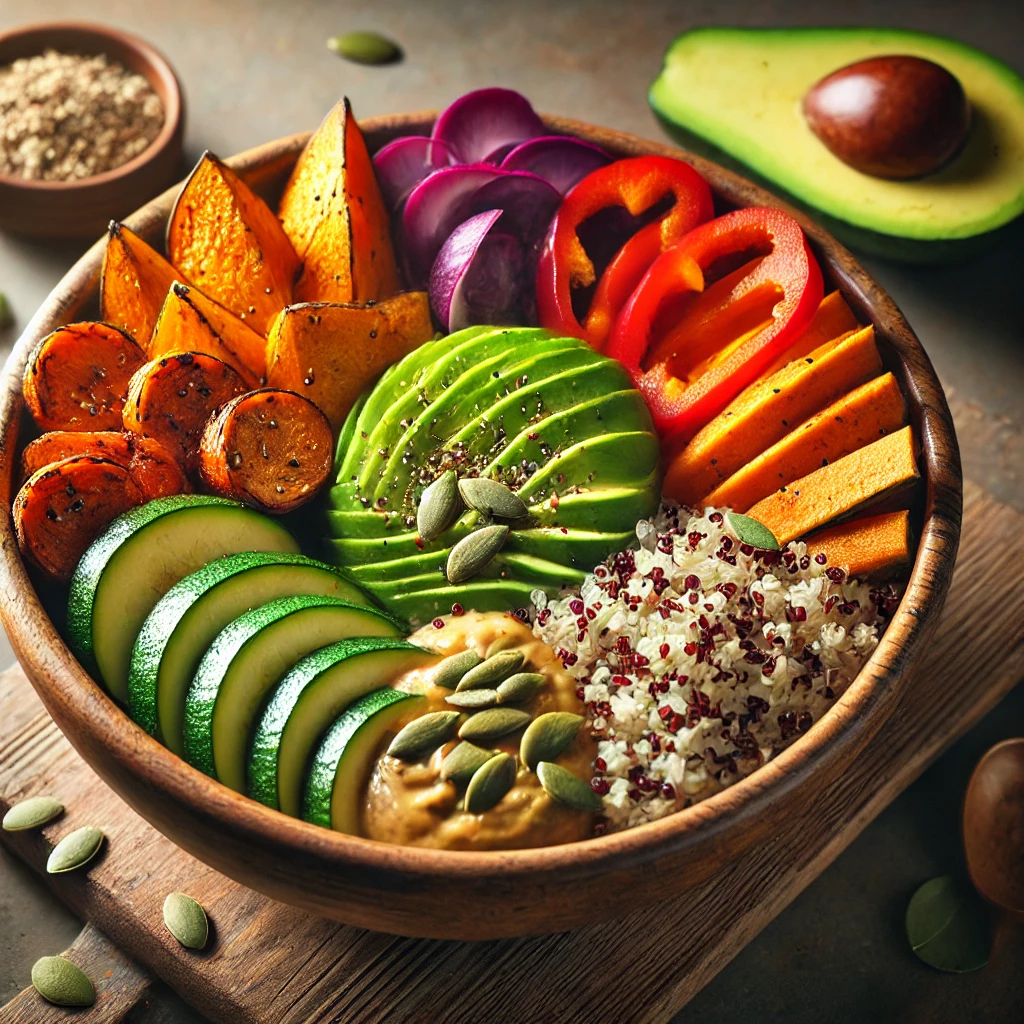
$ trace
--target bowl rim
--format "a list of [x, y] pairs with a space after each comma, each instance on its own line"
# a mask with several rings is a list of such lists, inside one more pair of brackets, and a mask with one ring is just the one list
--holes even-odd
[[72, 20], [31, 24], [0, 33], [0, 50], [11, 41], [39, 36], [44, 51], [49, 45], [45, 38], [56, 31], [79, 35], [83, 41], [96, 40], [95, 55], [112, 56], [103, 45], [113, 41], [135, 52], [163, 86], [167, 99], [161, 98], [165, 114], [159, 133], [143, 151], [119, 166], [85, 178], [66, 181], [27, 179], [0, 173], [0, 188], [16, 189], [27, 192], [68, 194], [104, 186], [121, 180], [144, 168], [173, 144], [181, 126], [184, 109], [183, 90], [174, 69], [166, 58], [148, 42], [132, 34], [101, 24]]
[[[427, 881], [545, 876], [565, 869], [581, 880], [671, 855], [698, 841], [715, 847], [725, 831], [750, 824], [772, 802], [788, 796], [825, 759], [857, 754], [882, 723], [881, 706], [892, 706], [905, 667], [935, 625], [950, 580], [959, 538], [963, 486], [955, 433], [944, 394], [929, 360], [902, 313], [839, 242], [801, 212], [740, 175], [675, 146], [557, 116], [543, 116], [552, 132], [581, 136], [625, 155], [656, 153], [682, 158], [712, 179], [716, 198], [737, 205], [764, 205], [783, 209], [797, 220], [832, 272], [839, 257], [844, 261], [843, 292], [858, 305], [875, 308], [900, 335], [888, 339], [899, 354], [911, 410], [921, 415], [917, 427], [925, 494], [925, 516], [912, 569], [902, 599], [876, 649], [843, 695], [809, 732], [749, 776], [701, 802], [653, 822], [601, 836], [553, 846], [497, 851], [455, 851], [396, 845], [335, 832], [287, 816], [231, 790], [188, 765], [134, 723], [78, 663], [44, 610], [22, 562], [8, 514], [0, 531], [0, 590], [25, 602], [16, 613], [13, 600], [0, 602], [0, 615], [18, 655], [48, 708], [87, 723], [89, 744], [105, 749], [123, 772], [141, 774], [143, 783], [198, 819], [231, 829], [237, 843], [251, 841], [270, 851], [301, 856], [357, 872]], [[101, 238], [69, 271], [40, 307], [7, 358], [0, 387], [0, 464], [14, 461], [22, 405], [20, 381], [31, 348], [54, 322], [66, 322], [82, 304], [81, 293], [93, 294], [106, 238]], [[275, 163], [290, 169], [310, 133], [299, 133], [252, 148], [225, 161], [245, 176]], [[363, 132], [381, 142], [402, 134], [421, 132], [438, 114], [434, 110], [360, 120]], [[152, 236], [163, 225], [180, 183], [125, 219], [129, 227]]]

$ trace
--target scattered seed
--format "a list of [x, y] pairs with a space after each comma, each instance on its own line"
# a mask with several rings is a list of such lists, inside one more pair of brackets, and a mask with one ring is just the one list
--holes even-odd
[[79, 1007], [92, 1006], [95, 1002], [95, 990], [88, 976], [76, 965], [62, 956], [44, 956], [37, 960], [31, 969], [31, 982], [36, 991], [47, 1001], [58, 1006]]
[[493, 525], [477, 530], [460, 540], [452, 549], [448, 556], [445, 573], [449, 583], [455, 585], [466, 582], [486, 568], [503, 546], [509, 533], [509, 526]]
[[584, 721], [582, 716], [566, 712], [550, 712], [538, 716], [526, 730], [522, 738], [520, 749], [520, 756], [523, 763], [533, 771], [537, 771], [537, 766], [540, 762], [552, 761], [564, 751], [576, 736]]
[[491, 658], [496, 654], [509, 649], [516, 647], [519, 642], [517, 638], [512, 634], [508, 633], [501, 633], [490, 643], [485, 652], [485, 658]]
[[433, 679], [434, 684], [449, 689], [454, 689], [463, 676], [469, 671], [479, 665], [483, 660], [475, 650], [467, 650], [450, 656], [444, 659], [437, 665]]
[[521, 669], [525, 659], [522, 650], [507, 650], [492, 656], [463, 675], [456, 688], [459, 692], [482, 687], [493, 686]]
[[53, 797], [45, 796], [37, 796], [15, 803], [6, 813], [2, 821], [2, 828], [7, 831], [23, 831], [42, 827], [62, 813], [64, 809], [62, 804]]
[[458, 711], [440, 711], [423, 715], [409, 723], [398, 732], [388, 749], [388, 755], [407, 761], [413, 761], [425, 754], [432, 753], [453, 736], [460, 716]]
[[499, 695], [497, 690], [489, 688], [479, 688], [471, 690], [458, 691], [446, 697], [446, 702], [456, 707], [467, 709], [479, 709], [493, 706], [499, 703]]
[[62, 838], [50, 853], [46, 867], [48, 873], [62, 873], [74, 870], [85, 865], [94, 858], [102, 845], [105, 834], [99, 829], [87, 826], [78, 829]]
[[356, 31], [327, 39], [327, 47], [347, 60], [368, 65], [381, 65], [397, 62], [402, 56], [402, 50], [396, 43], [377, 33], [364, 31]]
[[494, 752], [477, 746], [467, 741], [462, 741], [446, 755], [441, 764], [440, 773], [441, 779], [446, 781], [450, 780], [459, 786], [467, 784], [478, 769], [494, 756]]
[[463, 510], [463, 503], [459, 494], [457, 477], [453, 470], [447, 470], [423, 491], [417, 511], [417, 528], [421, 539], [425, 542], [432, 541], [456, 522]]
[[571, 772], [560, 766], [547, 761], [542, 761], [537, 765], [536, 772], [543, 788], [553, 800], [572, 809], [594, 811], [601, 809], [601, 800], [588, 783]]
[[546, 685], [546, 677], [540, 673], [520, 672], [508, 677], [498, 686], [497, 691], [499, 703], [504, 704], [516, 703], [529, 699], [538, 693]]
[[493, 479], [481, 477], [479, 478], [463, 478], [458, 485], [463, 500], [467, 506], [486, 515], [507, 519], [520, 519], [528, 514], [527, 507], [521, 498], [505, 485]]
[[473, 715], [464, 722], [458, 733], [460, 739], [476, 742], [490, 742], [524, 727], [529, 723], [531, 717], [527, 712], [510, 708], [492, 708]]
[[166, 897], [163, 907], [163, 917], [165, 925], [173, 937], [183, 946], [190, 949], [201, 950], [206, 946], [209, 935], [209, 926], [207, 916], [202, 906], [193, 898], [185, 894], [173, 892]]
[[482, 813], [492, 808], [505, 796], [515, 783], [517, 770], [515, 758], [507, 753], [501, 752], [492, 757], [474, 773], [468, 785], [465, 796], [465, 812], [473, 814]]

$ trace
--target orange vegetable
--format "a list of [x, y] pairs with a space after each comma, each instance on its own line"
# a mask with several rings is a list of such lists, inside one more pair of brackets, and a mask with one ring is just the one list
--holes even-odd
[[840, 292], [834, 291], [823, 298], [812, 320], [801, 336], [785, 351], [767, 371], [765, 375], [775, 372], [790, 362], [811, 354], [815, 349], [828, 342], [846, 337], [853, 332], [859, 329], [859, 324]]
[[297, 392], [310, 399], [325, 413], [335, 430], [339, 430], [355, 399], [391, 364], [434, 336], [427, 295], [421, 291], [400, 294], [371, 306], [348, 304], [302, 304], [286, 307], [274, 323], [267, 341], [267, 382], [271, 386]]
[[106, 430], [119, 428], [124, 399], [131, 376], [145, 361], [145, 353], [123, 330], [99, 322], [81, 322], [58, 328], [40, 342], [28, 362], [23, 380], [23, 393], [27, 407], [38, 425], [47, 430]]
[[186, 279], [235, 315], [242, 318], [260, 334], [265, 334], [275, 314], [292, 300], [292, 287], [299, 268], [299, 259], [273, 212], [234, 171], [208, 152], [199, 161], [180, 192], [168, 222], [167, 249], [170, 260]]
[[773, 532], [781, 545], [802, 537], [836, 520], [850, 516], [869, 505], [877, 503], [914, 483], [918, 479], [911, 426], [907, 426], [791, 483], [753, 505], [746, 514], [762, 523]]
[[343, 303], [377, 301], [395, 294], [399, 288], [399, 278], [391, 238], [389, 217], [378, 185], [367, 147], [346, 97], [332, 109], [304, 148], [281, 197], [279, 214], [285, 231], [304, 266], [293, 295], [296, 302], [322, 301]]
[[261, 385], [265, 369], [265, 339], [242, 320], [198, 291], [175, 281], [169, 290], [159, 315], [149, 348], [151, 359], [175, 352], [196, 351], [215, 356], [232, 366], [251, 388]]
[[909, 564], [911, 556], [911, 536], [909, 511], [898, 510], [880, 515], [851, 521], [819, 532], [807, 540], [808, 551], [812, 554], [825, 554], [828, 564], [843, 568], [849, 575], [861, 578], [891, 575]]
[[880, 373], [883, 368], [870, 325], [844, 340], [828, 342], [811, 355], [792, 362], [776, 373], [758, 380], [740, 393], [726, 409], [699, 431], [672, 460], [667, 471], [664, 488], [666, 496], [693, 506], [734, 473], [787, 434], [792, 429], [849, 391]]
[[793, 430], [774, 445], [736, 472], [700, 502], [700, 506], [729, 507], [741, 513], [774, 490], [846, 455], [905, 424], [906, 408], [899, 386], [891, 373], [886, 373], [849, 393]]
[[103, 321], [126, 330], [144, 350], [148, 351], [149, 342], [167, 292], [174, 281], [183, 277], [165, 258], [125, 226], [111, 221], [100, 279], [100, 314]]
[[124, 430], [160, 441], [190, 473], [197, 468], [199, 441], [206, 423], [213, 412], [232, 398], [248, 390], [241, 376], [227, 363], [204, 353], [190, 352], [175, 354], [149, 362], [139, 369], [130, 382], [123, 420]]
[[208, 421], [202, 437], [200, 449], [200, 468], [203, 481], [214, 493], [245, 502], [270, 513], [283, 513], [296, 508], [313, 498], [330, 474], [333, 452], [333, 439], [330, 425], [323, 413], [309, 400], [292, 392], [267, 388], [239, 396], [231, 400]]

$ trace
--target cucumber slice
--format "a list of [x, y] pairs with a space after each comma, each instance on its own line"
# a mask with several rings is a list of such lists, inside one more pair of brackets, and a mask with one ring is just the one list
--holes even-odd
[[157, 499], [120, 515], [86, 551], [73, 574], [69, 590], [67, 625], [68, 640], [77, 657], [120, 703], [127, 704], [129, 697], [128, 678], [133, 644], [151, 609], [173, 584], [219, 557], [240, 552], [263, 551], [299, 552], [298, 543], [280, 523], [235, 501], [210, 496], [178, 495]]
[[184, 752], [187, 762], [238, 792], [245, 792], [246, 753], [253, 725], [266, 695], [289, 669], [317, 648], [349, 637], [398, 637], [403, 631], [400, 623], [382, 611], [329, 597], [306, 595], [275, 599], [238, 617], [217, 636], [200, 662], [185, 700]]
[[180, 757], [184, 753], [183, 726], [186, 694], [202, 657], [222, 629], [245, 612], [280, 597], [303, 595], [333, 596], [360, 605], [370, 604], [369, 596], [342, 571], [300, 554], [248, 552], [221, 558], [179, 581], [160, 599], [147, 618], [135, 642], [129, 673], [129, 713], [134, 720]]
[[312, 754], [332, 722], [353, 703], [371, 691], [388, 685], [404, 672], [427, 665], [436, 660], [436, 655], [404, 642], [362, 638], [341, 641], [314, 652], [293, 667], [274, 690], [253, 733], [248, 772], [248, 794], [256, 800], [294, 816], [300, 816], [304, 777]]
[[367, 694], [345, 711], [329, 730], [311, 762], [303, 800], [302, 816], [306, 821], [356, 836], [361, 832], [361, 810], [365, 785], [369, 776], [373, 759], [380, 750], [388, 733], [395, 731], [398, 722], [423, 698], [390, 689], [381, 689]]

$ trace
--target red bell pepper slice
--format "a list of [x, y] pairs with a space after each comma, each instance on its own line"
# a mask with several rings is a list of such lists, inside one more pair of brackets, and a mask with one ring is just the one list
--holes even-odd
[[[676, 240], [714, 215], [711, 189], [697, 171], [683, 161], [669, 157], [647, 156], [620, 160], [592, 172], [569, 191], [553, 219], [540, 256], [536, 280], [538, 317], [540, 325], [560, 333], [581, 338], [600, 350], [607, 337], [617, 313], [655, 258]], [[634, 216], [642, 214], [671, 193], [675, 204], [659, 219], [641, 229], [623, 247], [605, 271], [595, 293], [585, 324], [580, 323], [572, 307], [572, 290], [593, 285], [597, 274], [579, 239], [576, 229], [593, 215], [608, 207], [623, 206]]]
[[[606, 348], [606, 354], [621, 361], [630, 371], [649, 405], [657, 428], [664, 439], [689, 437], [724, 408], [737, 394], [756, 379], [805, 329], [824, 295], [821, 272], [799, 225], [788, 214], [773, 208], [753, 207], [737, 210], [697, 227], [657, 258], [618, 315]], [[782, 293], [772, 310], [771, 323], [710, 361], [690, 384], [683, 380], [673, 364], [686, 356], [684, 335], [674, 334], [669, 337], [669, 349], [652, 336], [658, 313], [669, 298], [687, 290], [699, 291], [703, 286], [703, 276], [717, 261], [753, 251], [764, 252], [768, 254], [735, 285], [726, 302], [733, 303], [769, 290]], [[650, 353], [657, 351], [657, 362], [649, 366]]]

